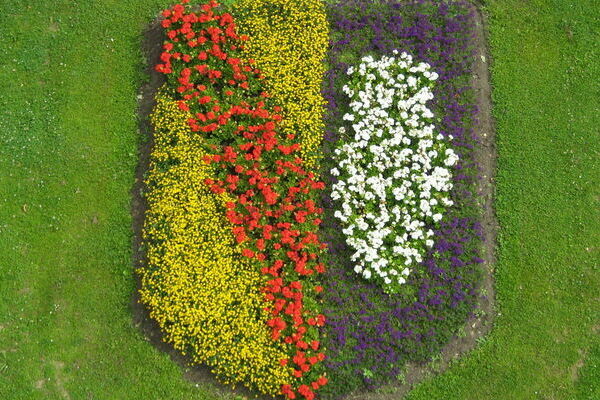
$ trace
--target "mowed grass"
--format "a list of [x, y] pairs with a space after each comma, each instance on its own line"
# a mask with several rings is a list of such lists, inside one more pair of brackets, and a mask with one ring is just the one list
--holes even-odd
[[[141, 32], [146, 23], [169, 2], [162, 0], [99, 1], [36, 0], [3, 2], [0, 8], [0, 36], [4, 55], [0, 60], [0, 297], [0, 399], [230, 399], [210, 384], [198, 388], [184, 379], [182, 370], [145, 340], [133, 324], [130, 306], [134, 283], [131, 258], [130, 190], [133, 184], [138, 144], [136, 97], [142, 78]], [[600, 399], [599, 225], [600, 136], [598, 2], [594, 0], [496, 0], [488, 2], [493, 59], [493, 84], [499, 148], [497, 206], [501, 229], [497, 278], [498, 316], [494, 331], [475, 352], [454, 364], [448, 372], [420, 384], [408, 398], [414, 399]]]
[[485, 8], [490, 17], [490, 41], [493, 60], [492, 76], [494, 113], [497, 122], [498, 166], [496, 206], [500, 229], [496, 283], [499, 314], [493, 331], [476, 351], [453, 365], [447, 372], [420, 385], [409, 395], [408, 399], [600, 399], [600, 79], [600, 3], [595, 0], [489, 0]]
[[130, 304], [135, 285], [132, 270], [130, 194], [138, 157], [137, 92], [142, 80], [141, 32], [145, 26], [168, 2], [155, 0], [133, 1], [12, 0], [2, 2], [0, 8], [0, 35], [3, 51], [0, 66], [0, 399], [231, 399], [212, 387], [196, 387], [184, 379], [182, 369], [146, 341], [133, 324]]

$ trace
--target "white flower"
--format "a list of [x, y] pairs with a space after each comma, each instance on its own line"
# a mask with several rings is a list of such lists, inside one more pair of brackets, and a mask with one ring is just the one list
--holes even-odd
[[[453, 204], [448, 195], [453, 186], [451, 168], [460, 159], [449, 145], [452, 138], [437, 133], [432, 121], [434, 116], [427, 103], [434, 98], [430, 84], [439, 77], [428, 64], [415, 62], [406, 52], [397, 57], [383, 57], [377, 60], [370, 56], [364, 57], [358, 67], [348, 69], [350, 80], [342, 89], [348, 98], [351, 111], [343, 116], [343, 120], [352, 122], [349, 141], [342, 142], [334, 152], [336, 167], [331, 169], [331, 174], [340, 178], [332, 187], [331, 198], [335, 201], [336, 209], [334, 215], [341, 223], [347, 244], [353, 251], [351, 258], [355, 264], [354, 271], [367, 279], [373, 279], [389, 288], [404, 284], [413, 267], [422, 261], [426, 253], [434, 244], [432, 230], [425, 227], [441, 221], [443, 210]], [[404, 265], [401, 274], [395, 269], [397, 265]], [[339, 133], [346, 134], [346, 129], [340, 126]]]

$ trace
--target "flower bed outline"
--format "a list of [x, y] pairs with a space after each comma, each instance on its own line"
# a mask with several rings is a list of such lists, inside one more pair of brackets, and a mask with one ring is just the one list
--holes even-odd
[[[143, 200], [138, 194], [143, 185], [139, 180], [143, 174], [143, 156], [138, 171], [138, 182], [134, 188], [134, 203], [132, 207], [132, 212], [134, 215], [134, 225], [138, 223], [138, 228], [133, 230], [137, 233], [134, 242], [134, 249], [137, 259], [137, 263], [143, 262], [143, 256], [139, 246], [139, 226], [141, 215], [143, 215]], [[134, 298], [134, 303], [136, 310], [136, 323], [144, 325], [142, 329], [147, 335], [152, 337], [153, 342], [164, 350], [170, 348], [160, 341], [160, 333], [155, 330], [143, 315], [145, 311], [137, 305]], [[490, 197], [491, 191], [488, 190], [485, 197], [486, 207], [486, 212], [492, 216], [487, 218], [486, 234], [492, 239], [488, 251], [484, 254], [486, 259], [486, 265], [490, 264], [493, 260], [493, 240], [495, 223], [493, 220], [493, 212], [490, 205], [491, 198]], [[479, 68], [479, 80], [483, 84], [475, 86], [483, 90], [483, 97], [486, 91], [489, 94], [489, 85], [485, 91], [485, 75], [487, 75], [486, 63], [482, 57], [480, 62], [479, 57], [475, 62], [484, 68]], [[484, 178], [487, 182], [482, 181], [481, 186], [490, 185], [493, 174], [493, 158], [489, 154], [482, 154], [486, 151], [482, 151], [480, 155], [483, 158], [492, 159], [488, 164], [492, 167], [483, 172]], [[487, 124], [490, 129], [485, 137], [486, 139], [481, 147], [487, 150], [493, 150], [493, 129], [488, 115], [488, 122], [483, 121], [483, 125]], [[188, 372], [193, 375], [192, 379], [196, 381], [207, 382], [213, 382], [213, 378], [207, 378], [201, 367], [195, 367]], [[490, 303], [485, 307], [488, 317], [487, 322], [480, 322], [479, 318], [469, 322], [468, 326], [473, 325], [473, 321], [478, 326], [474, 329], [478, 329], [484, 325], [484, 331], [488, 329], [490, 325], [489, 318], [491, 314], [492, 307]], [[149, 95], [151, 100], [152, 85], [157, 86], [156, 78], [151, 75], [151, 80], [154, 80], [153, 84], [145, 86], [145, 94], [144, 98], [148, 101]], [[482, 50], [480, 56], [489, 58], [485, 49], [485, 40], [479, 42], [478, 50]], [[491, 303], [493, 297], [491, 284], [489, 282], [484, 285], [488, 288], [488, 300], [483, 300]], [[407, 380], [409, 384], [420, 374], [418, 373], [406, 372]], [[177, 354], [170, 351], [168, 352], [181, 363], [185, 363], [185, 357], [181, 357]], [[356, 398], [379, 398], [374, 394], [369, 394], [363, 393]], [[143, 118], [140, 123], [142, 130], [148, 131], [148, 127], [144, 127]], [[474, 340], [470, 333], [467, 333], [467, 338], [474, 344]], [[483, 31], [481, 29], [478, 38], [482, 40]], [[148, 150], [149, 144], [141, 148]], [[420, 366], [416, 370], [424, 370], [424, 367]], [[478, 11], [478, 18], [482, 18]], [[458, 342], [465, 342], [464, 338]], [[480, 24], [479, 29], [484, 28]], [[479, 99], [483, 103], [487, 101]], [[478, 131], [484, 131], [481, 127]], [[451, 348], [451, 344], [446, 347]], [[489, 105], [489, 97], [487, 100]], [[468, 347], [473, 345], [463, 346]]]

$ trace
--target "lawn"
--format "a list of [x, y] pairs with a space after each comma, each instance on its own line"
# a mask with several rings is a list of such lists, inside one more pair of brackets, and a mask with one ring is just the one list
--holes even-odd
[[[131, 300], [135, 285], [132, 267], [130, 202], [139, 143], [136, 95], [144, 77], [140, 33], [148, 21], [169, 2], [161, 0], [110, 1], [18, 0], [0, 6], [0, 34], [5, 52], [0, 62], [0, 289], [0, 398], [8, 399], [231, 399], [210, 382], [198, 388], [183, 378], [184, 372], [165, 355], [147, 342], [132, 321]], [[598, 260], [600, 256], [599, 201], [600, 150], [599, 67], [600, 44], [597, 0], [496, 0], [487, 2], [493, 63], [492, 78], [498, 142], [497, 215], [501, 226], [496, 274], [498, 313], [494, 330], [473, 353], [454, 364], [445, 374], [426, 380], [409, 395], [409, 399], [600, 399], [600, 329]]]
[[161, 1], [39, 1], [2, 2], [0, 32], [6, 51], [0, 63], [0, 169], [0, 254], [0, 397], [4, 399], [66, 398], [77, 399], [221, 399], [214, 387], [198, 388], [183, 379], [181, 369], [165, 355], [146, 342], [132, 321], [131, 302], [133, 290], [130, 201], [139, 139], [136, 116], [136, 95], [143, 78], [140, 33], [147, 22], [168, 3]]

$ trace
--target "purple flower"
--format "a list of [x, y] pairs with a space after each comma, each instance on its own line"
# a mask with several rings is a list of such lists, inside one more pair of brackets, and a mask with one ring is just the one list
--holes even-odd
[[328, 319], [323, 342], [327, 350], [330, 384], [323, 388], [323, 397], [338, 398], [352, 390], [373, 388], [396, 376], [405, 362], [411, 360], [422, 361], [432, 356], [473, 313], [479, 296], [475, 288], [480, 276], [480, 244], [482, 237], [475, 187], [479, 172], [472, 154], [478, 140], [473, 133], [477, 110], [469, 86], [472, 71], [474, 24], [468, 3], [463, 0], [444, 0], [433, 2], [425, 0], [339, 0], [327, 6], [332, 36], [328, 62], [330, 67], [325, 76], [323, 95], [327, 102], [326, 133], [323, 145], [325, 179], [335, 179], [326, 173], [332, 167], [330, 154], [339, 138], [338, 130], [348, 106], [341, 90], [346, 78], [346, 69], [368, 54], [389, 55], [394, 50], [407, 51], [420, 60], [429, 63], [439, 75], [431, 107], [438, 119], [436, 127], [445, 137], [452, 135], [454, 148], [462, 160], [455, 166], [453, 200], [455, 205], [435, 229], [435, 244], [422, 264], [409, 278], [405, 292], [392, 296], [383, 293], [380, 287], [362, 279], [352, 271], [351, 254], [332, 215], [332, 202], [326, 192], [323, 197], [324, 216], [323, 233], [325, 240], [330, 243], [324, 294]]

